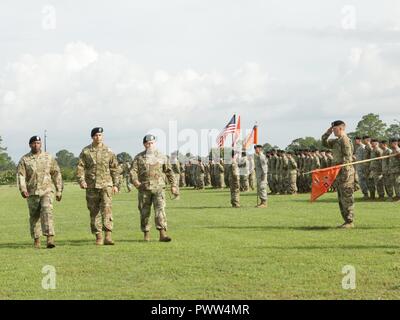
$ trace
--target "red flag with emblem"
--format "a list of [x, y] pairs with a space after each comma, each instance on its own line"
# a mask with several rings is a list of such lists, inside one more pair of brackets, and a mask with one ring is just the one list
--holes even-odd
[[328, 192], [331, 186], [335, 180], [341, 168], [340, 166], [336, 166], [328, 168], [316, 170], [312, 172], [312, 183], [311, 202], [314, 202], [318, 198], [327, 192]]

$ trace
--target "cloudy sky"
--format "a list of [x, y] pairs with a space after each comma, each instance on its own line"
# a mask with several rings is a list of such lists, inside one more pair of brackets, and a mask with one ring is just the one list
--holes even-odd
[[206, 153], [208, 136], [209, 129], [221, 130], [234, 112], [242, 116], [242, 127], [250, 129], [257, 120], [260, 130], [260, 140], [284, 147], [294, 139], [303, 136], [320, 136], [332, 120], [344, 119], [352, 131], [362, 115], [370, 112], [379, 113], [387, 123], [399, 118], [400, 86], [400, 0], [332, 0], [328, 1], [312, 0], [121, 0], [51, 1], [1, 0], [0, 8], [0, 135], [15, 161], [27, 151], [27, 141], [30, 136], [48, 131], [50, 153], [65, 148], [77, 154], [90, 141], [90, 129], [95, 126], [104, 126], [107, 144], [116, 152], [127, 151], [133, 154], [141, 151], [141, 138], [150, 130], [170, 141], [165, 148], [175, 148], [177, 143], [181, 150]]

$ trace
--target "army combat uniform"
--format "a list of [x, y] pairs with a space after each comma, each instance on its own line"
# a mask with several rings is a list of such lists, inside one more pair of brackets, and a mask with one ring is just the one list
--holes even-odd
[[265, 207], [267, 203], [267, 182], [268, 166], [267, 159], [263, 153], [258, 154], [254, 153], [255, 168], [257, 184], [257, 192], [258, 196], [261, 200], [261, 204], [258, 206], [264, 206]]
[[42, 152], [38, 154], [29, 153], [22, 157], [17, 168], [17, 174], [19, 189], [20, 193], [29, 193], [27, 200], [30, 218], [30, 231], [32, 239], [39, 239], [42, 234], [47, 237], [55, 235], [53, 215], [54, 187], [55, 187], [56, 196], [61, 196], [63, 188], [62, 178], [59, 166], [54, 158], [48, 153]]
[[[355, 171], [353, 165], [342, 167], [336, 179], [337, 185], [336, 183], [337, 188], [339, 203], [341, 214], [346, 224], [352, 224], [354, 220], [354, 199], [353, 195], [354, 191], [354, 181]], [[336, 139], [328, 139], [330, 135], [329, 133], [325, 133], [322, 137], [322, 143], [324, 147], [332, 149], [333, 153], [333, 158], [332, 165], [338, 165], [352, 162], [353, 150], [353, 146], [351, 140], [345, 135]]]
[[172, 169], [167, 157], [162, 154], [159, 151], [155, 150], [151, 152], [144, 151], [136, 155], [132, 163], [130, 175], [132, 182], [140, 182], [138, 197], [138, 208], [140, 213], [141, 223], [141, 230], [145, 233], [149, 232], [151, 227], [149, 221], [151, 213], [151, 206], [154, 205], [155, 217], [155, 224], [158, 231], [167, 231], [167, 219], [165, 210], [166, 200], [165, 195], [166, 177], [169, 183], [173, 187], [177, 187], [177, 183]]
[[77, 180], [80, 185], [85, 181], [87, 185], [86, 194], [87, 206], [90, 212], [90, 225], [92, 234], [101, 235], [103, 231], [108, 232], [112, 232], [113, 228], [112, 203], [112, 199], [113, 187], [119, 186], [119, 172], [117, 159], [115, 155], [106, 145], [102, 144], [98, 146], [91, 144], [83, 149], [79, 157], [79, 161], [77, 167]]

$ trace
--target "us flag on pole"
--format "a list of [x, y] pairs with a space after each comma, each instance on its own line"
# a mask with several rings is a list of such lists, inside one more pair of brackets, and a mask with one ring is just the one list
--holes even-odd
[[233, 116], [226, 126], [224, 128], [219, 134], [216, 140], [217, 144], [219, 148], [223, 147], [226, 136], [230, 133], [234, 133], [236, 130], [236, 115], [233, 115]]

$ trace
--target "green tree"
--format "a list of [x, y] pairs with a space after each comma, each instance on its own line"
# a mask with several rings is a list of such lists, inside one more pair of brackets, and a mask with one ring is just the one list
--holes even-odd
[[7, 153], [7, 148], [3, 147], [2, 146], [2, 139], [0, 135], [0, 171], [8, 170], [12, 170], [15, 169], [15, 164]]
[[387, 128], [386, 133], [386, 137], [390, 138], [393, 137], [400, 138], [400, 121], [398, 120], [394, 120], [395, 122], [396, 123], [392, 124]]
[[318, 140], [313, 137], [306, 137], [304, 138], [298, 138], [294, 140], [287, 146], [286, 150], [289, 151], [295, 151], [301, 149], [322, 149], [322, 144], [321, 140]]
[[70, 151], [63, 149], [65, 150], [60, 150], [60, 151], [56, 153], [56, 159], [58, 163], [61, 168], [75, 168], [78, 162], [78, 158], [76, 158], [72, 152], [68, 152]]
[[380, 118], [378, 114], [369, 113], [371, 114], [364, 115], [360, 121], [358, 123], [355, 133], [355, 135], [363, 136], [366, 135], [377, 139], [381, 139], [385, 137], [387, 128], [387, 124], [383, 122]]
[[131, 155], [126, 152], [122, 152], [117, 155], [117, 159], [119, 163], [132, 162], [133, 159], [132, 159]]

